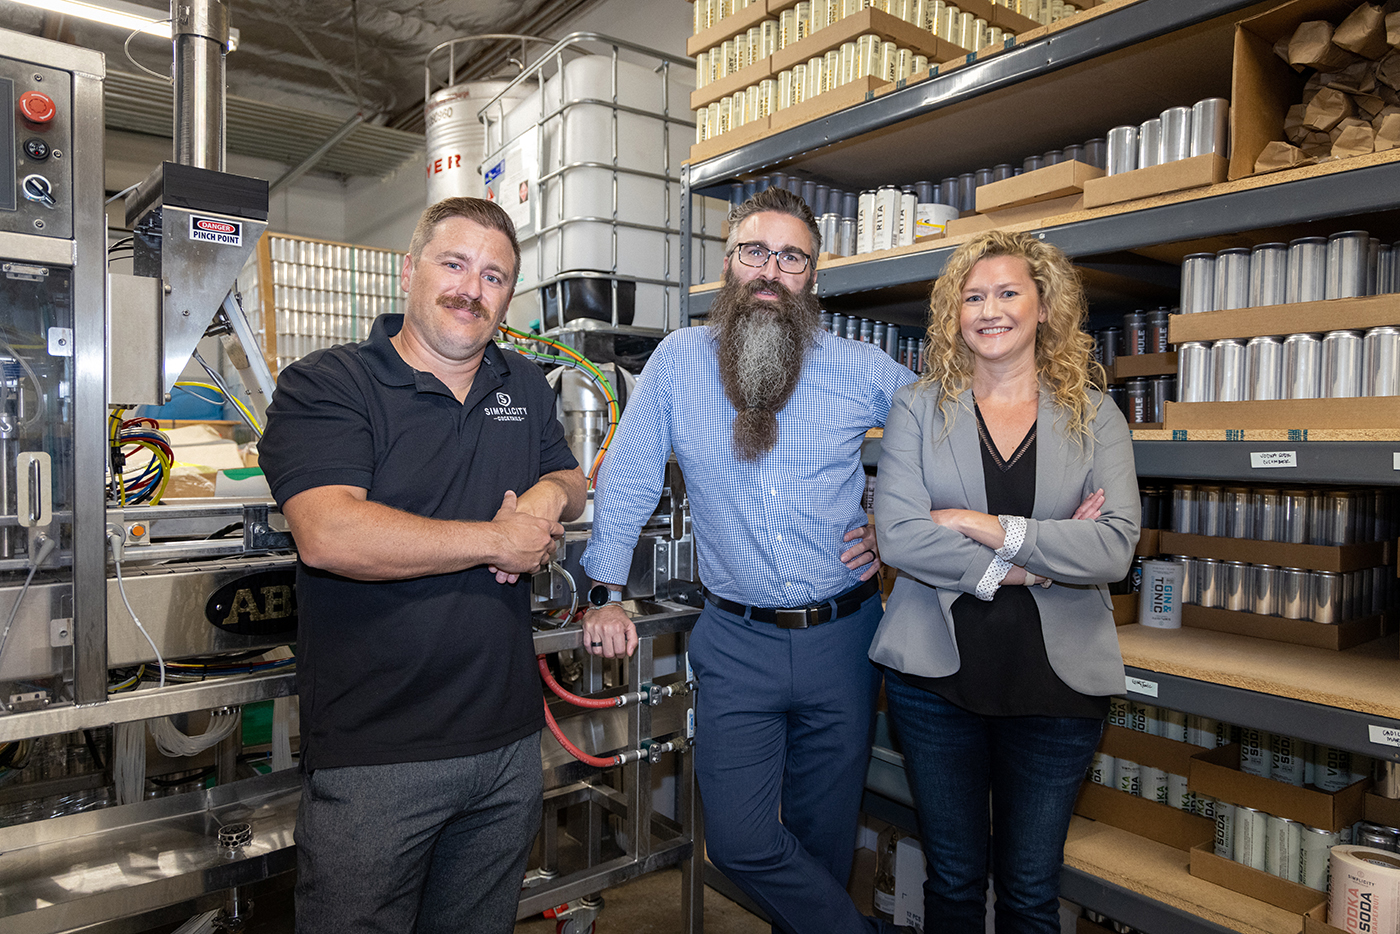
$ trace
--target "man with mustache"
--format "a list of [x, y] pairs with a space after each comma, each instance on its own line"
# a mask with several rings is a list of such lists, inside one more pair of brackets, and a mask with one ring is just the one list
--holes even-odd
[[367, 341], [312, 353], [282, 371], [260, 447], [261, 462], [298, 545], [298, 677], [303, 795], [298, 821], [297, 929], [306, 932], [510, 932], [542, 805], [540, 689], [531, 634], [529, 575], [549, 562], [565, 521], [581, 513], [587, 486], [556, 419], [554, 394], [535, 364], [493, 343], [513, 292], [521, 257], [512, 222], [497, 205], [480, 199], [452, 198], [430, 207], [420, 219], [402, 269], [406, 314], [379, 316]]
[[813, 286], [821, 233], [804, 201], [783, 189], [768, 189], [731, 211], [723, 284], [709, 312], [708, 326], [680, 329], [664, 339], [647, 364], [602, 467], [595, 495], [594, 529], [583, 562], [595, 585], [583, 627], [589, 652], [612, 658], [632, 653], [636, 631], [619, 605], [640, 528], [659, 502], [668, 455], [674, 451], [686, 480], [706, 604], [691, 635], [689, 658], [697, 679], [695, 764], [705, 811], [706, 852], [713, 863], [760, 905], [783, 934], [845, 934], [881, 930], [882, 923], [860, 915], [846, 892], [869, 748], [878, 675], [865, 656], [881, 614], [874, 533], [860, 504], [865, 482], [859, 451], [867, 429], [883, 425], [895, 391], [916, 377], [876, 347], [823, 333]]

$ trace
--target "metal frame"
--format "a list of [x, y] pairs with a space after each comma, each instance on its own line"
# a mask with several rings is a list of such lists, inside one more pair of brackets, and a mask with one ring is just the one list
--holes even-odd
[[[1396, 457], [1400, 452], [1400, 442], [1368, 441], [1311, 441], [1301, 439], [1282, 441], [1133, 441], [1138, 476], [1252, 482], [1285, 482], [1291, 484], [1333, 484], [1400, 485], [1400, 472], [1396, 466]], [[1297, 452], [1298, 467], [1269, 471], [1270, 477], [1264, 478], [1250, 464], [1250, 453], [1283, 450]]]

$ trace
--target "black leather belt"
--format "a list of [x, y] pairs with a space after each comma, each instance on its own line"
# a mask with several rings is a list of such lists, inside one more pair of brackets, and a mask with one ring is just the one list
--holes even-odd
[[734, 602], [715, 595], [706, 588], [702, 588], [705, 598], [721, 610], [760, 622], [771, 623], [783, 629], [804, 629], [848, 615], [858, 609], [865, 601], [879, 590], [878, 576], [872, 578], [830, 600], [804, 607], [790, 608], [774, 608], [752, 607]]

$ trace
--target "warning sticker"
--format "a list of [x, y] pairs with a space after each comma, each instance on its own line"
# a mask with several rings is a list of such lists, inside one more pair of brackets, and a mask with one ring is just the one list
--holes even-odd
[[218, 218], [192, 215], [190, 219], [190, 240], [214, 243], [223, 245], [240, 246], [242, 242], [242, 224]]

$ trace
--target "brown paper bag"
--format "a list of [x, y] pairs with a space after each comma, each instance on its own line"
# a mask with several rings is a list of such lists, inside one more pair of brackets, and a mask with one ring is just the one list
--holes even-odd
[[1400, 51], [1393, 51], [1379, 62], [1376, 69], [1376, 76], [1379, 82], [1393, 89], [1400, 90]]
[[1329, 23], [1321, 20], [1305, 22], [1299, 25], [1290, 40], [1289, 61], [1291, 65], [1315, 67], [1320, 71], [1338, 71], [1357, 61], [1357, 56], [1333, 44], [1334, 27]]
[[1300, 149], [1282, 141], [1274, 141], [1267, 144], [1256, 159], [1254, 170], [1256, 174], [1281, 170], [1297, 166], [1311, 164], [1314, 160], [1303, 153]]
[[1302, 104], [1295, 104], [1290, 107], [1286, 115], [1284, 123], [1284, 135], [1287, 140], [1295, 145], [1299, 145], [1304, 137], [1309, 131], [1304, 125], [1306, 106]]
[[1374, 141], [1375, 151], [1379, 152], [1400, 147], [1400, 111], [1385, 114], [1377, 120], [1379, 125], [1375, 127], [1375, 137]]
[[1350, 96], [1340, 91], [1330, 88], [1324, 88], [1318, 92], [1306, 106], [1304, 124], [1308, 129], [1320, 131], [1329, 131], [1342, 120], [1355, 114]]
[[1375, 61], [1388, 53], [1389, 47], [1384, 9], [1380, 6], [1364, 3], [1359, 6], [1338, 25], [1334, 33], [1333, 42], [1339, 47]]
[[1377, 63], [1367, 60], [1362, 60], [1338, 72], [1324, 74], [1319, 77], [1322, 86], [1332, 87], [1353, 94], [1372, 94], [1378, 85], [1376, 75]]
[[1355, 156], [1368, 154], [1375, 151], [1375, 132], [1370, 123], [1363, 122], [1358, 125], [1351, 125], [1344, 128], [1332, 144], [1332, 154], [1341, 157]]
[[1387, 43], [1393, 47], [1400, 48], [1400, 11], [1388, 13], [1385, 18], [1386, 35]]
[[1372, 95], [1356, 95], [1351, 98], [1359, 116], [1369, 121], [1374, 119], [1385, 107], [1386, 103], [1381, 97]]
[[1289, 61], [1289, 54], [1290, 36], [1284, 36], [1275, 43], [1273, 47], [1275, 54], [1287, 63], [1296, 71], [1300, 72], [1304, 70], [1304, 66], [1294, 65]]

